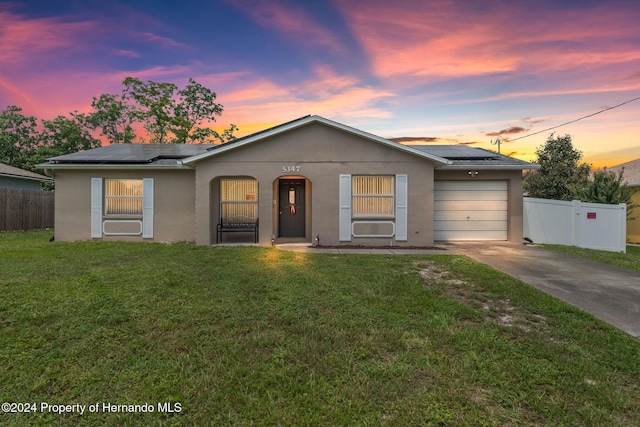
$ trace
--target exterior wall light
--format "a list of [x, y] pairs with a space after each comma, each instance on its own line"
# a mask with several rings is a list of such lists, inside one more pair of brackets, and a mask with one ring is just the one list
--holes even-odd
[[472, 177], [470, 178], [474, 178], [475, 176], [479, 174], [479, 172], [477, 171], [469, 171], [468, 174]]

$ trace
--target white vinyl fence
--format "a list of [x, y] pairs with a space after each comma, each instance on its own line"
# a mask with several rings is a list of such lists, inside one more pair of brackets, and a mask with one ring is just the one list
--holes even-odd
[[523, 229], [524, 237], [530, 238], [535, 243], [569, 245], [585, 248], [626, 253], [626, 204], [615, 205], [564, 201], [532, 198], [524, 197]]

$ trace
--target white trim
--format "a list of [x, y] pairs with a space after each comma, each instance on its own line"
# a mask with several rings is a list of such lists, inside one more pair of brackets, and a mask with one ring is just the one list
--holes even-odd
[[436, 166], [437, 170], [496, 170], [502, 171], [507, 170], [536, 170], [540, 169], [540, 165], [534, 164], [528, 163], [530, 164], [518, 165], [480, 165], [466, 164], [450, 165]]
[[395, 196], [396, 206], [395, 212], [396, 232], [396, 241], [408, 241], [408, 235], [408, 175], [404, 174], [398, 174], [396, 177], [396, 192]]
[[351, 205], [352, 201], [352, 189], [351, 174], [341, 174], [339, 177], [339, 241], [351, 241], [352, 228], [351, 224], [352, 218], [352, 209]]
[[[138, 236], [142, 234], [143, 230], [143, 221], [137, 220], [104, 220], [102, 224], [102, 231], [103, 235], [108, 236]], [[136, 232], [130, 232], [126, 233], [120, 232], [107, 232], [105, 229], [107, 223], [119, 223], [117, 224], [126, 223], [137, 223], [140, 227], [140, 231]]]
[[193, 170], [194, 167], [187, 165], [180, 164], [170, 165], [138, 164], [94, 164], [86, 163], [80, 164], [58, 163], [47, 163], [35, 165], [36, 168], [43, 169], [49, 169], [56, 170], [54, 169], [93, 170]]
[[142, 238], [153, 238], [154, 206], [154, 178], [143, 178], [143, 199]]
[[103, 199], [102, 195], [103, 191], [102, 184], [102, 178], [91, 178], [91, 238], [101, 238], [103, 230], [102, 223], [102, 215]]
[[[395, 236], [397, 232], [396, 225], [394, 221], [364, 221], [354, 220], [352, 223], [351, 232], [353, 237], [368, 238], [374, 238], [378, 237], [383, 238], [390, 238]], [[356, 224], [391, 224], [393, 230], [391, 234], [386, 234], [364, 235], [359, 235], [355, 233], [355, 228]]]
[[231, 142], [211, 150], [207, 152], [183, 159], [181, 163], [187, 165], [209, 157], [215, 156], [230, 150], [233, 150], [256, 141], [271, 137], [313, 123], [321, 123], [326, 125], [370, 140], [375, 142], [431, 160], [441, 165], [452, 164], [449, 160], [395, 142], [331, 120], [316, 115], [312, 115], [292, 122], [288, 124], [276, 127], [259, 133], [252, 137], [247, 138], [238, 142]]
[[34, 181], [49, 182], [53, 182], [54, 180], [53, 178], [49, 178], [45, 177], [42, 178], [30, 177], [22, 175], [16, 175], [4, 173], [0, 173], [0, 177], [3, 177], [15, 179], [20, 179]]

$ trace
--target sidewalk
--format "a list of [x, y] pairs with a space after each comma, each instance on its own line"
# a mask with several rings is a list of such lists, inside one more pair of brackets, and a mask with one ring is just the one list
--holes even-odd
[[443, 248], [427, 249], [414, 249], [392, 248], [377, 248], [373, 249], [365, 248], [333, 248], [313, 247], [308, 243], [286, 243], [284, 244], [277, 244], [275, 247], [282, 250], [298, 252], [321, 253], [346, 254], [377, 254], [400, 255], [431, 255], [446, 254], [453, 255], [457, 252]]

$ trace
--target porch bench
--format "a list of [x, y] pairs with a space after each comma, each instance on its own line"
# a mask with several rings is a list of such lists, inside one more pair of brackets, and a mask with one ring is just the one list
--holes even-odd
[[240, 220], [236, 219], [229, 219], [221, 218], [219, 223], [217, 225], [217, 230], [216, 243], [222, 243], [222, 233], [243, 232], [254, 232], [254, 243], [258, 243], [259, 229], [259, 219], [257, 218], [253, 221]]

